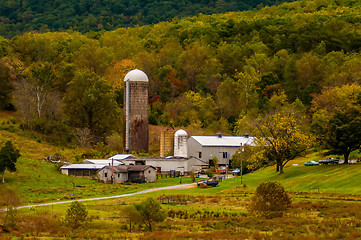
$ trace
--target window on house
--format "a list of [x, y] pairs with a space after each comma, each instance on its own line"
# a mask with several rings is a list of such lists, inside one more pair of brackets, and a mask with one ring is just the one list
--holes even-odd
[[199, 158], [202, 158], [202, 152], [199, 152]]
[[149, 173], [151, 173], [150, 169], [148, 172]]
[[104, 173], [104, 177], [107, 178], [107, 173]]
[[118, 173], [118, 179], [120, 177], [120, 173]]
[[223, 152], [223, 158], [226, 159], [228, 158], [228, 153], [227, 152]]

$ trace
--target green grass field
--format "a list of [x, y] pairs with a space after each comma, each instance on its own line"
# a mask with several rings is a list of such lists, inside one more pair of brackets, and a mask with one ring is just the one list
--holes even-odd
[[[286, 189], [292, 191], [314, 192], [315, 191], [331, 193], [361, 194], [361, 178], [359, 177], [361, 173], [361, 164], [337, 165], [304, 166], [303, 163], [311, 159], [315, 159], [315, 155], [311, 155], [304, 158], [299, 158], [289, 163], [284, 170], [284, 174], [277, 174], [274, 167], [270, 167], [245, 175], [245, 181], [248, 187], [255, 188], [261, 182], [268, 180], [281, 182]], [[293, 166], [293, 164], [298, 164], [298, 166]]]
[[[25, 137], [18, 134], [3, 130], [0, 130], [0, 147], [9, 140], [20, 150], [21, 156], [16, 163], [17, 171], [11, 173], [7, 171], [5, 173], [5, 184], [0, 184], [0, 187], [8, 187], [14, 189], [18, 192], [25, 203], [36, 203], [54, 201], [68, 199], [75, 199], [123, 194], [135, 192], [156, 187], [161, 187], [179, 184], [180, 178], [169, 178], [159, 179], [156, 183], [133, 184], [104, 184], [91, 179], [86, 178], [74, 177], [63, 175], [57, 170], [57, 166], [45, 160], [48, 155], [59, 155], [68, 162], [75, 162], [75, 156], [83, 152], [85, 149], [71, 149], [63, 148]], [[183, 178], [181, 183], [189, 183], [191, 178]]]
[[[156, 183], [148, 184], [113, 185], [98, 183], [97, 181], [85, 178], [71, 177], [60, 174], [55, 165], [43, 160], [50, 155], [61, 155], [64, 160], [74, 163], [76, 156], [87, 150], [81, 149], [77, 149], [63, 148], [42, 142], [38, 140], [23, 136], [14, 117], [3, 113], [0, 117], [0, 124], [4, 130], [0, 130], [0, 145], [9, 140], [19, 149], [22, 155], [18, 161], [17, 166], [17, 171], [12, 173], [6, 172], [5, 176], [6, 180], [5, 186], [15, 189], [21, 194], [25, 202], [36, 203], [67, 199], [76, 199], [101, 196], [115, 195], [139, 191], [149, 188], [173, 185], [179, 184], [179, 179], [169, 178], [160, 180]], [[357, 164], [343, 165], [331, 165], [306, 167], [302, 164], [309, 160], [319, 160], [319, 156], [315, 153], [289, 162], [285, 168], [285, 173], [281, 175], [275, 172], [275, 167], [267, 167], [243, 176], [243, 184], [248, 190], [252, 191], [257, 187], [259, 183], [269, 180], [278, 181], [282, 183], [287, 190], [294, 191], [311, 192], [357, 194], [361, 194], [361, 165]], [[184, 190], [171, 190], [178, 191], [193, 195], [206, 194], [216, 194], [217, 192], [241, 186], [239, 176], [222, 182], [218, 187], [214, 188], [200, 189], [196, 188]], [[158, 192], [149, 194], [155, 196], [160, 194], [164, 194], [165, 190]], [[191, 180], [189, 179], [183, 179], [182, 183], [186, 183]], [[9, 128], [15, 130], [9, 132]]]
[[[75, 161], [75, 156], [84, 149], [70, 149], [62, 148], [21, 136], [17, 134], [4, 130], [0, 132], [0, 144], [3, 144], [6, 140], [11, 140], [17, 148], [19, 148], [22, 155], [17, 164], [17, 171], [12, 173], [6, 172], [5, 176], [6, 180], [5, 186], [15, 189], [19, 192], [26, 203], [30, 202], [32, 203], [45, 202], [68, 199], [76, 199], [101, 196], [115, 195], [139, 191], [149, 188], [173, 185], [179, 184], [179, 179], [172, 178], [159, 180], [157, 183], [147, 184], [113, 185], [98, 183], [97, 181], [85, 178], [71, 177], [60, 174], [55, 165], [44, 160], [46, 156], [57, 154], [61, 155], [68, 161]], [[334, 193], [357, 194], [361, 193], [361, 165], [357, 164], [343, 165], [331, 165], [306, 167], [302, 164], [309, 160], [317, 159], [316, 153], [289, 162], [285, 168], [285, 173], [281, 175], [275, 172], [275, 167], [267, 167], [243, 176], [243, 182], [247, 189], [251, 191], [255, 189], [259, 183], [269, 180], [278, 181], [282, 183], [287, 190], [293, 191]], [[240, 186], [240, 177], [223, 181], [217, 188], [178, 190], [193, 195], [204, 194], [215, 194], [220, 191]], [[186, 183], [191, 180], [189, 179], [183, 179], [182, 183]], [[162, 190], [160, 193], [150, 193], [156, 195], [163, 194]], [[298, 167], [293, 165], [298, 163]]]
[[[282, 175], [275, 172], [275, 167], [267, 167], [243, 176], [243, 185], [240, 177], [223, 180], [218, 187], [201, 189], [196, 187], [183, 189], [164, 190], [128, 197], [106, 200], [84, 202], [89, 214], [89, 222], [83, 227], [73, 231], [62, 224], [68, 204], [19, 209], [14, 220], [16, 224], [14, 229], [8, 228], [9, 233], [0, 231], [0, 239], [22, 238], [41, 239], [94, 239], [94, 235], [99, 239], [113, 239], [117, 238], [132, 239], [236, 239], [361, 239], [360, 203], [361, 199], [361, 164], [318, 166], [306, 167], [302, 164], [309, 160], [320, 160], [316, 153], [294, 160], [287, 164]], [[180, 178], [169, 178], [159, 179], [156, 183], [138, 184], [105, 184], [89, 179], [62, 175], [54, 164], [44, 160], [46, 156], [58, 154], [70, 162], [84, 150], [62, 148], [15, 133], [19, 129], [14, 132], [7, 130], [0, 130], [0, 145], [10, 139], [20, 151], [22, 155], [17, 164], [17, 171], [5, 174], [6, 184], [0, 184], [0, 188], [7, 187], [14, 189], [22, 196], [24, 206], [29, 203], [56, 202], [57, 200], [78, 199], [116, 195], [140, 191], [151, 188], [180, 184]], [[294, 203], [285, 217], [280, 219], [267, 219], [255, 217], [246, 209], [249, 200], [258, 184], [268, 180], [279, 181], [291, 194]], [[156, 231], [149, 233], [143, 225], [135, 226], [131, 232], [127, 221], [122, 212], [123, 208], [148, 196], [156, 198], [163, 196], [184, 196], [192, 200], [186, 205], [179, 204], [173, 205], [163, 203], [162, 208], [167, 217], [166, 221], [157, 224]], [[6, 214], [0, 214], [0, 228], [6, 221]], [[191, 178], [182, 178], [182, 183], [189, 183]]]

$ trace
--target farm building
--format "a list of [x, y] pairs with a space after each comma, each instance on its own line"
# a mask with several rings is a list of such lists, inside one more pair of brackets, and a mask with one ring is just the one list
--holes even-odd
[[241, 136], [222, 136], [221, 134], [217, 134], [213, 136], [192, 136], [188, 139], [187, 143], [188, 157], [196, 157], [202, 161], [208, 163], [209, 165], [213, 165], [213, 158], [216, 157], [220, 166], [227, 166], [231, 163], [231, 159], [233, 155], [241, 146], [249, 145], [253, 145], [255, 138], [247, 135]]
[[96, 177], [97, 171], [104, 167], [104, 165], [103, 164], [97, 165], [99, 164], [93, 164], [79, 163], [77, 164], [72, 164], [64, 166], [63, 166], [60, 168], [63, 175], [64, 174], [69, 176], [86, 177]]
[[97, 173], [100, 181], [108, 183], [113, 183], [134, 182], [138, 183], [145, 182], [154, 182], [156, 179], [156, 170], [154, 167], [146, 165], [121, 165], [119, 166], [106, 166], [99, 170]]
[[169, 174], [171, 172], [180, 172], [181, 175], [188, 174], [193, 170], [197, 172], [203, 167], [208, 167], [209, 164], [197, 158], [193, 157], [187, 158], [170, 156], [165, 158], [159, 157], [131, 157], [126, 159], [122, 161], [125, 165], [149, 165], [154, 167], [157, 169], [157, 173]]
[[96, 177], [97, 171], [104, 167], [105, 166], [109, 166], [113, 165], [114, 166], [123, 165], [123, 163], [119, 161], [115, 160], [107, 159], [86, 159], [81, 163], [71, 164], [63, 166], [60, 168], [62, 173], [63, 174], [71, 176], [86, 177]]

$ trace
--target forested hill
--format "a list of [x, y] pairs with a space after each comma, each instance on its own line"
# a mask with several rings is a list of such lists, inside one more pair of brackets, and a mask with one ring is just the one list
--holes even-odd
[[18, 34], [31, 31], [44, 32], [49, 31], [60, 31], [71, 29], [79, 31], [83, 33], [91, 30], [95, 31], [102, 30], [112, 30], [121, 27], [152, 24], [162, 21], [168, 21], [175, 17], [180, 17], [196, 15], [200, 13], [206, 14], [221, 13], [232, 11], [240, 11], [249, 10], [258, 7], [292, 1], [293, 0], [188, 0], [158, 0], [154, 1], [144, 0], [79, 0], [75, 1], [71, 0], [1, 0], [0, 13], [0, 35], [7, 37], [11, 37]]
[[[0, 109], [16, 109], [23, 119], [22, 128], [40, 132], [48, 136], [72, 143], [79, 136], [78, 140], [90, 138], [84, 143], [104, 141], [118, 132], [121, 137], [122, 120], [123, 78], [130, 69], [140, 68], [150, 77], [150, 123], [156, 125], [199, 128], [212, 132], [243, 134], [241, 127], [252, 121], [246, 119], [284, 108], [293, 107], [304, 110], [305, 116], [310, 117], [312, 105], [315, 96], [325, 90], [352, 84], [361, 85], [361, 1], [305, 0], [267, 7], [257, 11], [234, 12], [215, 15], [202, 15], [177, 19], [152, 25], [124, 28], [97, 34], [92, 33], [82, 34], [75, 31], [20, 34], [11, 39], [0, 38]], [[341, 101], [344, 97], [324, 98], [324, 106], [330, 100]]]

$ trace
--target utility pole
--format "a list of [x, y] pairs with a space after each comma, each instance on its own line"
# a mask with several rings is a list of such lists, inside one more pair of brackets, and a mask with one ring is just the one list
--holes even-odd
[[241, 167], [240, 171], [241, 177], [241, 186], [243, 183], [243, 178], [242, 180], [243, 176], [243, 156], [244, 148], [242, 142], [241, 144]]
[[111, 172], [111, 182], [113, 185], [114, 181], [114, 174], [113, 163], [114, 159], [112, 157], [112, 161]]

